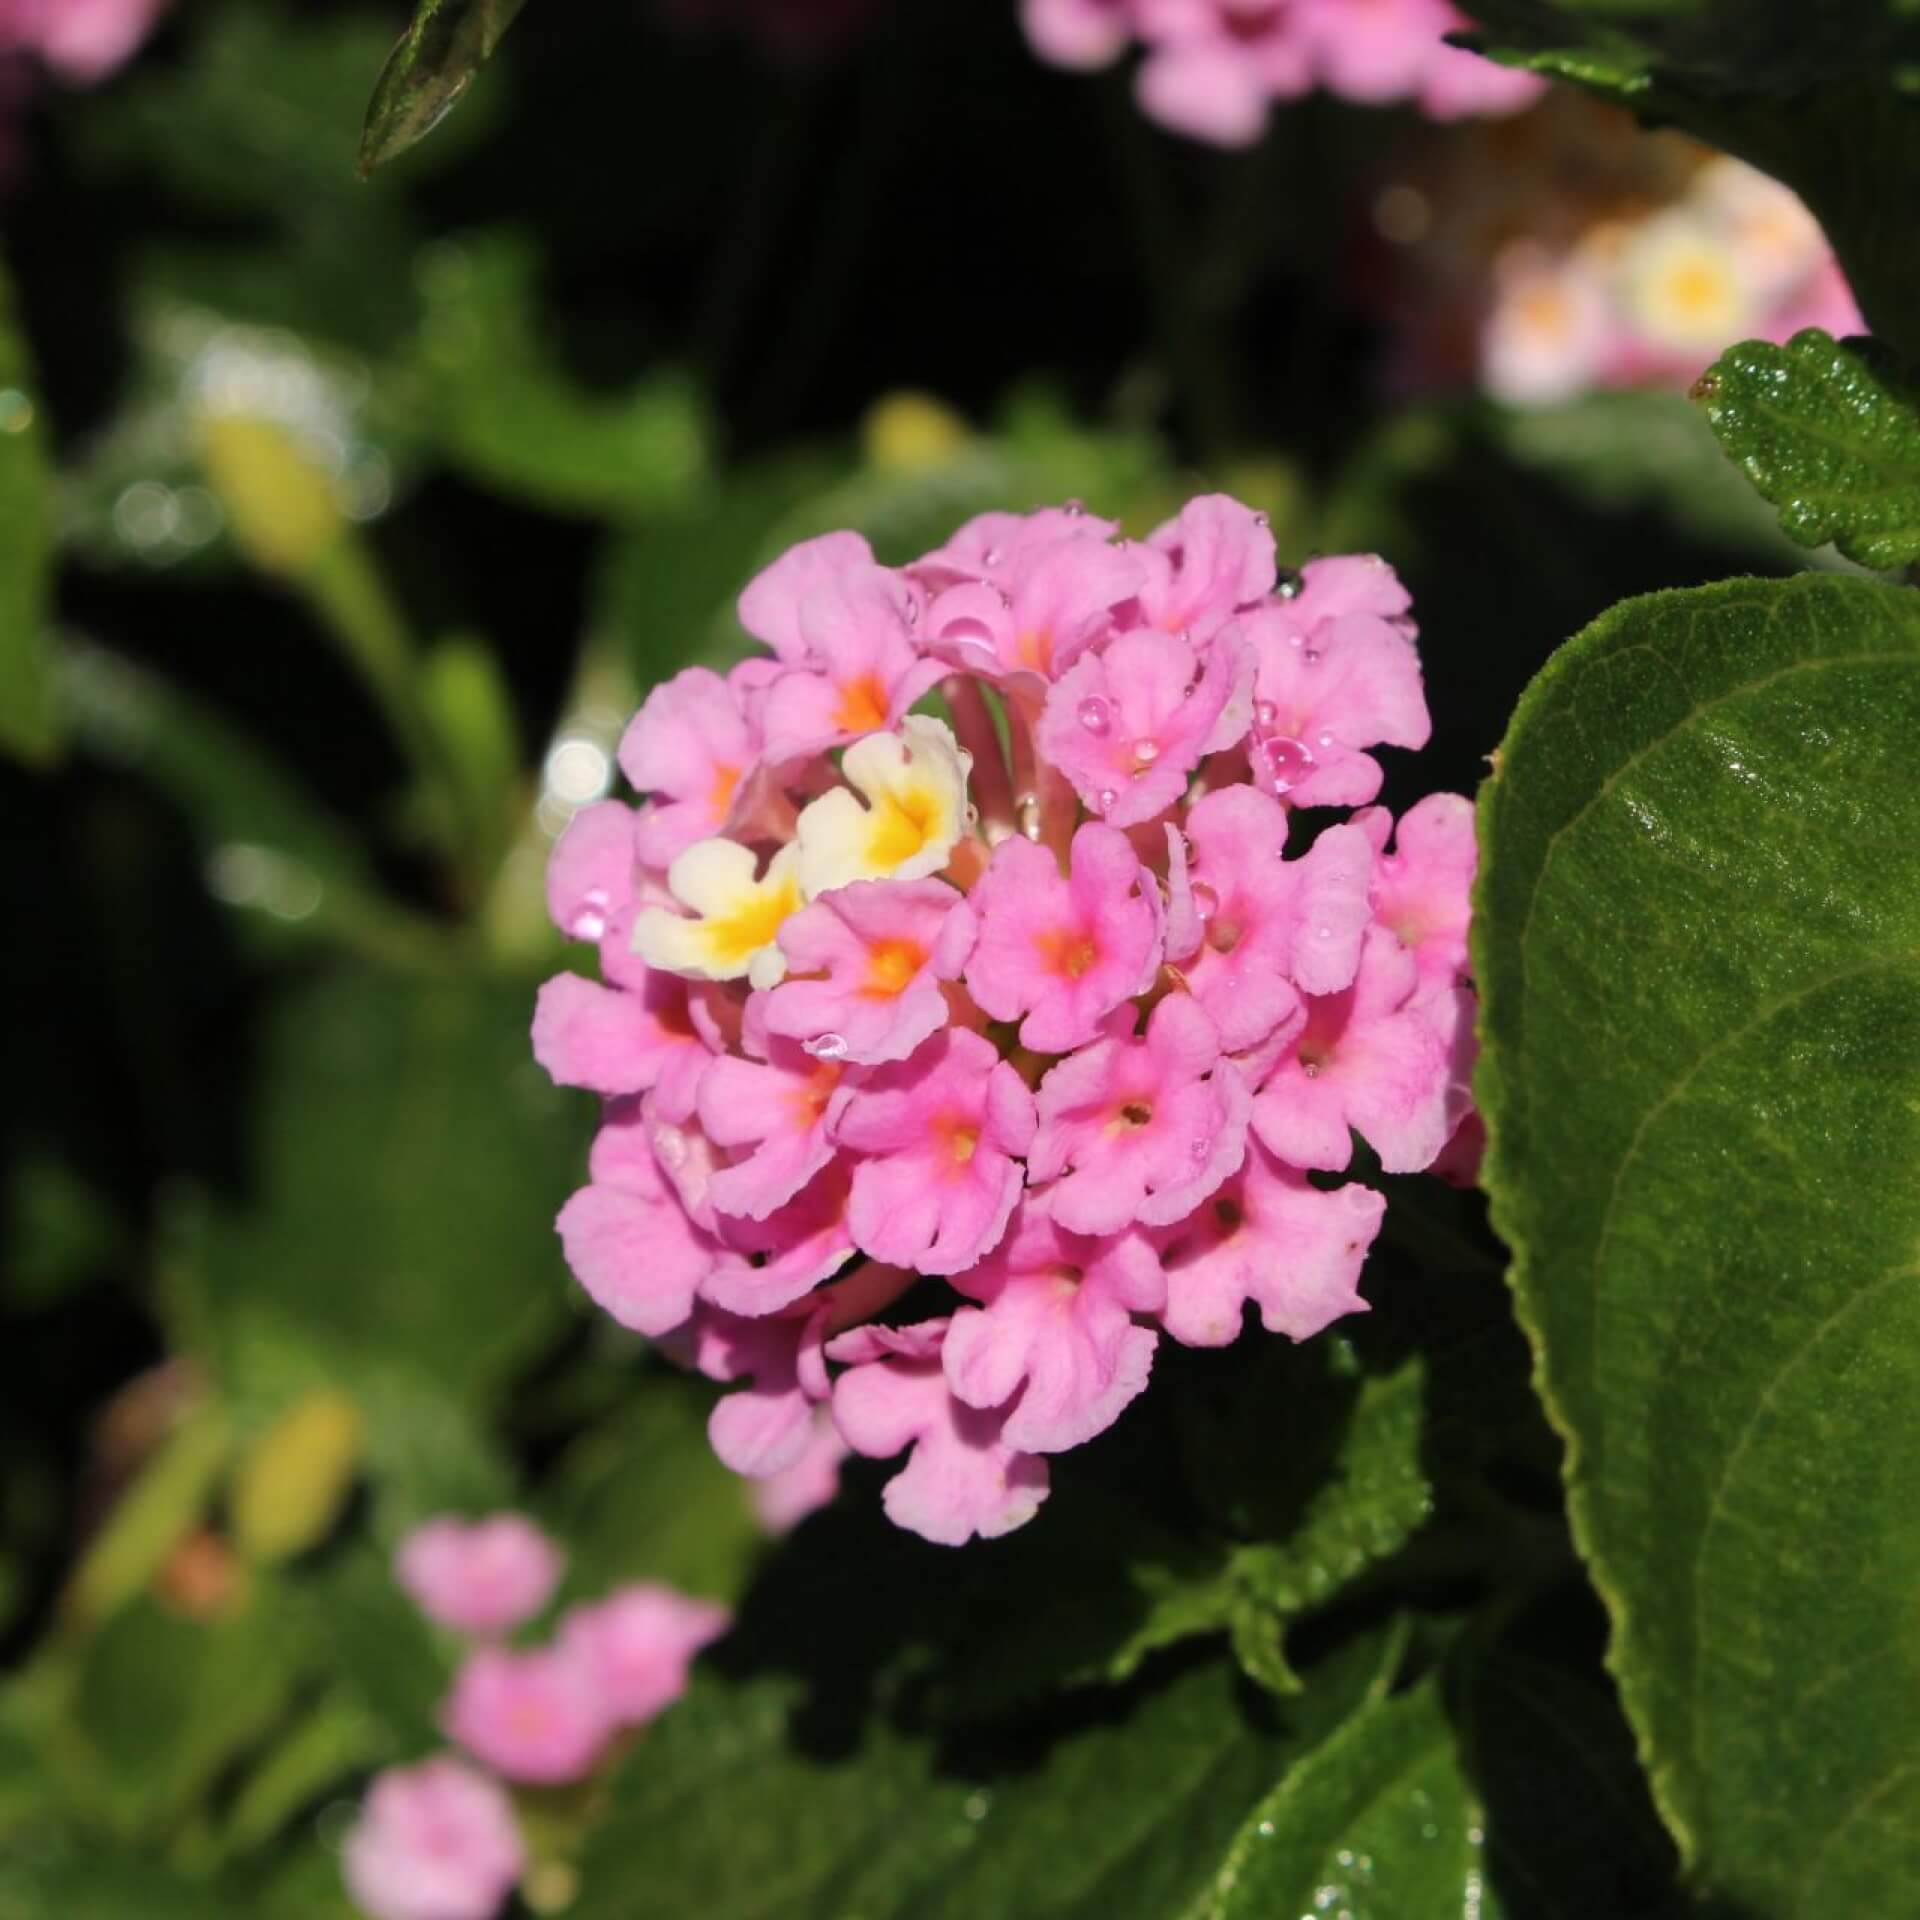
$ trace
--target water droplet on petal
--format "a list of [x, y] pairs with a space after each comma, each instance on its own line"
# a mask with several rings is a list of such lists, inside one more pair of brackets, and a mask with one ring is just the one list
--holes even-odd
[[1110, 811], [1117, 801], [1118, 797], [1117, 791], [1109, 788], [1099, 790], [1097, 797], [1098, 806], [1102, 812]]
[[1277, 720], [1278, 712], [1276, 704], [1270, 700], [1261, 700], [1256, 703], [1255, 712], [1256, 723], [1263, 729], [1271, 729]]
[[1150, 737], [1143, 737], [1133, 742], [1131, 750], [1134, 759], [1142, 765], [1149, 765], [1157, 759], [1161, 750], [1158, 742]]
[[1256, 512], [1253, 517], [1254, 524], [1260, 529], [1265, 530], [1270, 526], [1270, 516], [1264, 512]]
[[1196, 1165], [1204, 1164], [1211, 1154], [1213, 1142], [1206, 1138], [1197, 1138], [1190, 1142], [1190, 1155]]
[[607, 923], [608, 898], [604, 892], [595, 889], [583, 896], [579, 906], [568, 923], [567, 931], [570, 937], [578, 940], [596, 942], [604, 936]]
[[1083, 517], [1087, 510], [1083, 502], [1077, 499], [1069, 499], [1064, 505], [1064, 511], [1068, 517], [1076, 518]]
[[1256, 751], [1270, 789], [1276, 796], [1285, 796], [1309, 775], [1317, 764], [1313, 755], [1303, 742], [1288, 736], [1273, 736], [1262, 742]]
[[970, 830], [977, 826], [979, 818], [979, 808], [969, 800], [965, 809], [965, 824]]
[[1322, 925], [1315, 928], [1315, 939], [1322, 941], [1332, 938], [1332, 930], [1330, 926]]
[[1279, 599], [1288, 600], [1297, 597], [1302, 588], [1302, 578], [1298, 573], [1291, 570], [1281, 570], [1274, 592]]
[[1304, 1076], [1310, 1079], [1318, 1078], [1320, 1068], [1317, 1063], [1309, 1061], [1301, 1063]]
[[1000, 548], [990, 546], [983, 555], [983, 564], [989, 568], [997, 566], [1002, 558]]
[[1310, 664], [1318, 662], [1322, 656], [1318, 649], [1309, 647], [1304, 650], [1303, 659]]
[[1110, 709], [1107, 701], [1097, 696], [1090, 696], [1082, 700], [1078, 708], [1078, 716], [1081, 726], [1094, 735], [1103, 735], [1108, 732], [1110, 724]]
[[1218, 912], [1220, 903], [1217, 891], [1208, 882], [1202, 881], [1193, 885], [1192, 894], [1195, 910], [1202, 920], [1210, 919]]
[[1332, 749], [1337, 743], [1335, 735], [1330, 731], [1323, 730], [1316, 738], [1316, 746], [1322, 750]]
[[813, 1058], [830, 1062], [844, 1059], [849, 1049], [849, 1044], [845, 1037], [835, 1032], [825, 1032], [803, 1042], [803, 1050]]

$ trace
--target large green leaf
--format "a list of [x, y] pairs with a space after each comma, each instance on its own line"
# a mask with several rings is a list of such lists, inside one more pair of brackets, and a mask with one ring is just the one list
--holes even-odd
[[[415, 986], [346, 970], [284, 1000], [266, 1032], [248, 1136], [255, 1184], [246, 1204], [222, 1206], [209, 1223], [202, 1257], [204, 1308], [214, 1346], [229, 1370], [270, 1362], [290, 1389], [301, 1361], [367, 1397], [390, 1367], [459, 1395], [486, 1394], [537, 1356], [567, 1312], [568, 1285], [550, 1222], [577, 1174], [578, 1116], [526, 1056], [527, 990], [452, 979]], [[387, 1423], [370, 1408], [367, 1447], [378, 1457]]]
[[1763, 496], [1778, 507], [1785, 531], [1804, 546], [1834, 542], [1845, 556], [1871, 568], [1892, 570], [1920, 560], [1920, 397], [1861, 343], [1841, 342], [1810, 328], [1783, 345], [1749, 340], [1724, 354], [1693, 389], [1721, 443]]
[[1482, 806], [1483, 873], [1474, 938], [1486, 1038], [1479, 1092], [1493, 1136], [1487, 1176], [1550, 1412], [1565, 1436], [1575, 1533], [1614, 1617], [1613, 1664], [1663, 1812], [1698, 1874], [1763, 1916], [1892, 1912], [1920, 1877], [1919, 1534], [1908, 1484], [1920, 1433], [1920, 805], [1910, 767], [1920, 712], [1920, 595], [1863, 581], [1805, 578], [1780, 584], [1736, 583], [1624, 603], [1563, 649], [1523, 699]]
[[49, 633], [52, 532], [44, 430], [29, 391], [26, 346], [15, 317], [12, 280], [0, 273], [0, 748], [36, 761], [50, 756], [60, 740]]
[[412, 22], [381, 71], [370, 103], [360, 144], [359, 167], [364, 176], [427, 136], [458, 102], [519, 11], [525, 0], [419, 0]]
[[1000, 1752], [941, 1755], [930, 1741], [876, 1723], [856, 1754], [833, 1753], [809, 1735], [791, 1683], [767, 1678], [736, 1687], [703, 1682], [625, 1765], [609, 1816], [589, 1849], [575, 1920], [626, 1920], [633, 1912], [697, 1913], [714, 1920], [780, 1915], [780, 1920], [1053, 1920], [1171, 1920], [1211, 1881], [1240, 1820], [1273, 1780], [1385, 1681], [1393, 1647], [1374, 1637], [1347, 1648], [1279, 1718], [1248, 1712], [1225, 1661], [1192, 1666], [1155, 1691]]

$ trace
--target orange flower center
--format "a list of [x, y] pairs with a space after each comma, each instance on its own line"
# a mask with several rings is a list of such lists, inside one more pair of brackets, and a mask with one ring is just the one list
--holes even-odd
[[1048, 971], [1069, 980], [1079, 980], [1097, 963], [1098, 951], [1092, 939], [1083, 933], [1055, 928], [1036, 936], [1035, 944]]
[[711, 813], [716, 822], [724, 820], [741, 777], [741, 769], [736, 766], [720, 764], [715, 766], [713, 778], [709, 793], [709, 805]]
[[834, 716], [836, 726], [843, 732], [858, 734], [870, 733], [885, 728], [888, 718], [888, 702], [886, 694], [876, 675], [870, 673], [841, 686], [840, 701]]
[[876, 942], [870, 950], [867, 979], [860, 990], [861, 997], [874, 1000], [884, 1000], [896, 997], [903, 991], [925, 963], [926, 953], [917, 943], [902, 939], [887, 939]]

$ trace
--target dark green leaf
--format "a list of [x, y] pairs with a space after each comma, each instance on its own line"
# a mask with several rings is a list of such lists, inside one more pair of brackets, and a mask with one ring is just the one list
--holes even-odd
[[636, 1911], [700, 1913], [708, 1920], [850, 1920], [1164, 1920], [1183, 1911], [1213, 1876], [1236, 1826], [1262, 1792], [1386, 1678], [1398, 1642], [1375, 1639], [1350, 1646], [1274, 1717], [1249, 1711], [1224, 1661], [1191, 1667], [1155, 1690], [1048, 1736], [1038, 1731], [996, 1754], [940, 1756], [928, 1741], [876, 1725], [853, 1755], [814, 1749], [786, 1684], [701, 1682], [625, 1765], [611, 1813], [589, 1848], [576, 1920], [623, 1920]]
[[1807, 547], [1833, 542], [1845, 556], [1869, 568], [1893, 570], [1920, 560], [1920, 397], [1861, 342], [1839, 342], [1811, 328], [1782, 346], [1755, 340], [1732, 347], [1693, 389], [1722, 445], [1765, 498], [1779, 508], [1781, 523], [1794, 540]]
[[419, 0], [414, 18], [381, 71], [368, 110], [359, 150], [359, 167], [363, 177], [427, 136], [458, 102], [521, 8], [524, 0]]
[[31, 394], [26, 349], [15, 315], [12, 279], [0, 273], [0, 748], [38, 762], [51, 757], [62, 737], [54, 689], [49, 604], [52, 561], [52, 527], [44, 430]]
[[116, 1827], [135, 1835], [176, 1817], [224, 1764], [263, 1733], [285, 1704], [294, 1676], [283, 1637], [285, 1622], [274, 1615], [270, 1586], [243, 1592], [237, 1613], [208, 1623], [182, 1618], [143, 1597], [105, 1626], [87, 1648], [75, 1708], [75, 1723], [98, 1767], [99, 1789]]
[[1920, 1199], [1920, 807], [1910, 769], [1920, 710], [1920, 595], [1859, 580], [1718, 586], [1624, 603], [1563, 650], [1524, 698], [1484, 799], [1475, 971], [1485, 1000], [1480, 1098], [1494, 1139], [1487, 1174], [1550, 1411], [1566, 1438], [1572, 1520], [1615, 1623], [1614, 1666], [1668, 1823], [1705, 1880], [1770, 1917], [1877, 1911], [1920, 1874], [1920, 1725], [1909, 1710], [1920, 1555], [1906, 1467], [1920, 1452]]
[[569, 1549], [568, 1589], [586, 1598], [624, 1580], [655, 1579], [731, 1602], [763, 1537], [750, 1502], [747, 1484], [719, 1463], [706, 1434], [713, 1390], [693, 1378], [663, 1368], [635, 1374], [625, 1407], [583, 1435], [563, 1459], [549, 1488], [548, 1518]]
[[1437, 1678], [1429, 1678], [1407, 1694], [1373, 1700], [1284, 1778], [1253, 1810], [1213, 1878], [1205, 1899], [1190, 1910], [1193, 1920], [1256, 1920], [1344, 1912], [1374, 1920], [1429, 1920], [1442, 1914], [1465, 1913], [1492, 1920], [1509, 1911], [1486, 1884], [1483, 1810], [1462, 1771]]

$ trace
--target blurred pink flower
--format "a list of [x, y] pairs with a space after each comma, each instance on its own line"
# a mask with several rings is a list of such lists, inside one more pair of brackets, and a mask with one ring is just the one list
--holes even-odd
[[565, 1565], [560, 1549], [536, 1526], [521, 1514], [506, 1512], [470, 1522], [446, 1514], [424, 1522], [404, 1538], [395, 1555], [394, 1570], [397, 1581], [430, 1620], [464, 1634], [490, 1637], [511, 1631], [538, 1613], [549, 1601]]
[[349, 1895], [372, 1920], [490, 1920], [505, 1904], [525, 1866], [526, 1857], [509, 1797], [498, 1784], [445, 1754], [408, 1768], [387, 1770], [374, 1778], [358, 1819], [343, 1841], [343, 1868]]

